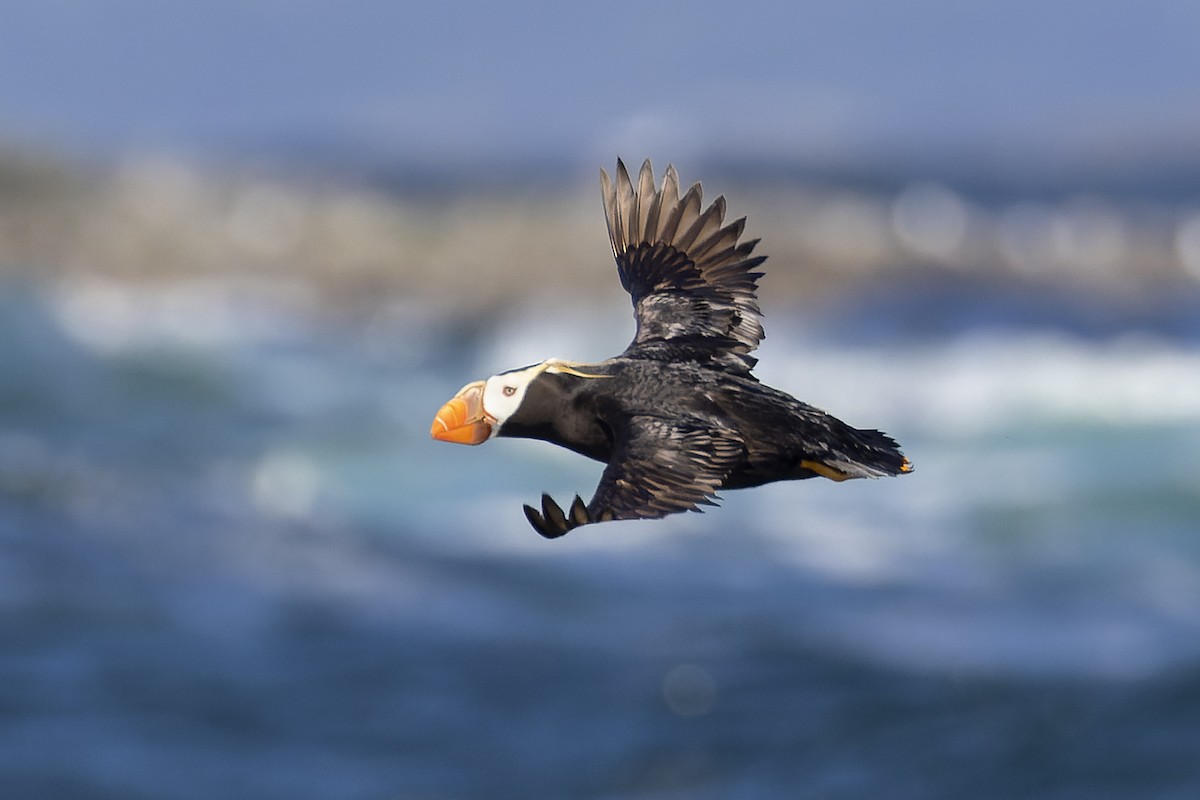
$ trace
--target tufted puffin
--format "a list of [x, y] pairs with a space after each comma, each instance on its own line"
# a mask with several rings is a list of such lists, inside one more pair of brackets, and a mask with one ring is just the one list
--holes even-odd
[[539, 509], [523, 506], [530, 524], [545, 538], [557, 538], [582, 525], [607, 521], [656, 518], [715, 504], [717, 491], [820, 476], [835, 481], [909, 473], [914, 468], [893, 439], [878, 430], [860, 430], [757, 380], [751, 372], [757, 360], [750, 355], [764, 336], [756, 290], [765, 256], [751, 254], [759, 240], [741, 241], [745, 217], [724, 225], [725, 201], [721, 196], [704, 210], [699, 182], [680, 197], [677, 173], [669, 165], [658, 189], [649, 159], [643, 164], [635, 187], [623, 163], [618, 159], [614, 183], [602, 168], [600, 178], [608, 230], [621, 283], [632, 299], [637, 329], [632, 343], [618, 356], [594, 364], [552, 358], [468, 384], [438, 410], [430, 432], [435, 440], [477, 445], [498, 436], [541, 439], [607, 464], [591, 502], [585, 504], [578, 495], [566, 510], [545, 493]]

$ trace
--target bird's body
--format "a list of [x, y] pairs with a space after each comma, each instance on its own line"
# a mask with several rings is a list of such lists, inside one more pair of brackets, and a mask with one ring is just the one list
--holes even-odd
[[616, 430], [632, 418], [661, 418], [723, 433], [739, 442], [742, 450], [719, 485], [723, 489], [747, 488], [778, 480], [808, 478], [820, 474], [802, 463], [823, 464], [850, 477], [875, 477], [900, 471], [904, 459], [896, 451], [894, 442], [877, 431], [860, 431], [814, 407], [754, 379], [689, 362], [649, 360], [622, 356], [591, 364], [571, 364], [574, 370], [601, 377], [581, 377], [564, 372], [547, 375], [530, 385], [520, 409], [507, 420], [499, 436], [540, 439], [608, 464], [613, 454]]
[[605, 205], [620, 279], [633, 298], [638, 327], [634, 340], [622, 355], [589, 365], [552, 359], [468, 385], [439, 412], [433, 427], [434, 438], [476, 445], [495, 436], [541, 439], [608, 464], [592, 501], [585, 505], [577, 496], [566, 512], [545, 494], [540, 512], [526, 505], [526, 515], [540, 534], [553, 539], [582, 524], [617, 519], [655, 518], [712, 504], [717, 491], [820, 476], [835, 480], [902, 474], [913, 469], [891, 438], [876, 430], [860, 430], [759, 381], [750, 373], [756, 361], [749, 355], [763, 335], [756, 295], [757, 267], [766, 257], [750, 255], [757, 241], [739, 243], [744, 219], [723, 227], [723, 197], [701, 214], [699, 184], [679, 198], [674, 170], [669, 167], [661, 190], [655, 190], [649, 161], [642, 167], [636, 191], [620, 161], [615, 189], [602, 171]]

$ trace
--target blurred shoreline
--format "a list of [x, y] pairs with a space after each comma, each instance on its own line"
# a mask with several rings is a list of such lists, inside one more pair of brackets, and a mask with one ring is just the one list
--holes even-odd
[[[270, 170], [212, 167], [177, 158], [147, 156], [100, 168], [11, 151], [0, 153], [0, 268], [6, 276], [40, 281], [91, 278], [144, 282], [208, 279], [249, 279], [315, 289], [323, 305], [405, 299], [470, 313], [545, 297], [621, 295], [612, 273], [598, 188], [574, 175], [551, 180], [545, 174], [505, 188], [492, 179], [435, 193], [390, 185], [385, 190], [361, 175], [346, 180]], [[871, 284], [933, 279], [953, 285], [1024, 285], [1123, 297], [1195, 292], [1200, 285], [1200, 206], [1187, 200], [1153, 201], [1074, 192], [1055, 200], [1021, 198], [978, 200], [941, 181], [913, 180], [892, 189], [794, 179], [767, 181], [758, 175], [726, 182], [704, 180], [706, 202], [726, 193], [730, 219], [746, 215], [748, 236], [763, 238], [760, 250], [770, 256], [763, 294], [778, 302], [802, 304]], [[687, 164], [678, 165], [685, 185], [697, 178]]]

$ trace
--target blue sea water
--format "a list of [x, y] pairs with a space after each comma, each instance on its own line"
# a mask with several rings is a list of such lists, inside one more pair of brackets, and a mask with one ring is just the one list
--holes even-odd
[[1095, 305], [1046, 302], [1036, 293], [936, 295], [918, 286], [866, 303], [795, 314], [770, 302], [759, 376], [858, 425], [891, 432], [918, 466], [911, 477], [840, 484], [814, 480], [727, 494], [721, 508], [657, 522], [604, 524], [549, 543], [530, 531], [519, 508], [541, 494], [589, 496], [601, 466], [540, 443], [498, 441], [473, 449], [430, 442], [428, 428], [435, 408], [465, 382], [551, 355], [589, 360], [620, 350], [630, 333], [626, 310], [506, 311], [480, 326], [403, 301], [359, 314], [319, 312], [301, 289], [203, 282], [158, 287], [87, 281], [3, 287], [0, 311], [0, 796], [49, 798], [1016, 798], [1193, 798], [1200, 794], [1200, 304], [1177, 301], [1123, 316]]

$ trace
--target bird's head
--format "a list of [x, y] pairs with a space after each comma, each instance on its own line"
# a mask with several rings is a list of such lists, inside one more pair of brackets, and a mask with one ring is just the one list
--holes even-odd
[[553, 358], [534, 365], [501, 372], [486, 379], [467, 384], [437, 412], [431, 428], [431, 435], [435, 440], [474, 445], [478, 445], [500, 434], [505, 422], [515, 415], [521, 407], [531, 383], [544, 373], [555, 374], [568, 374], [587, 378], [607, 376], [581, 372], [573, 368], [573, 363]]

